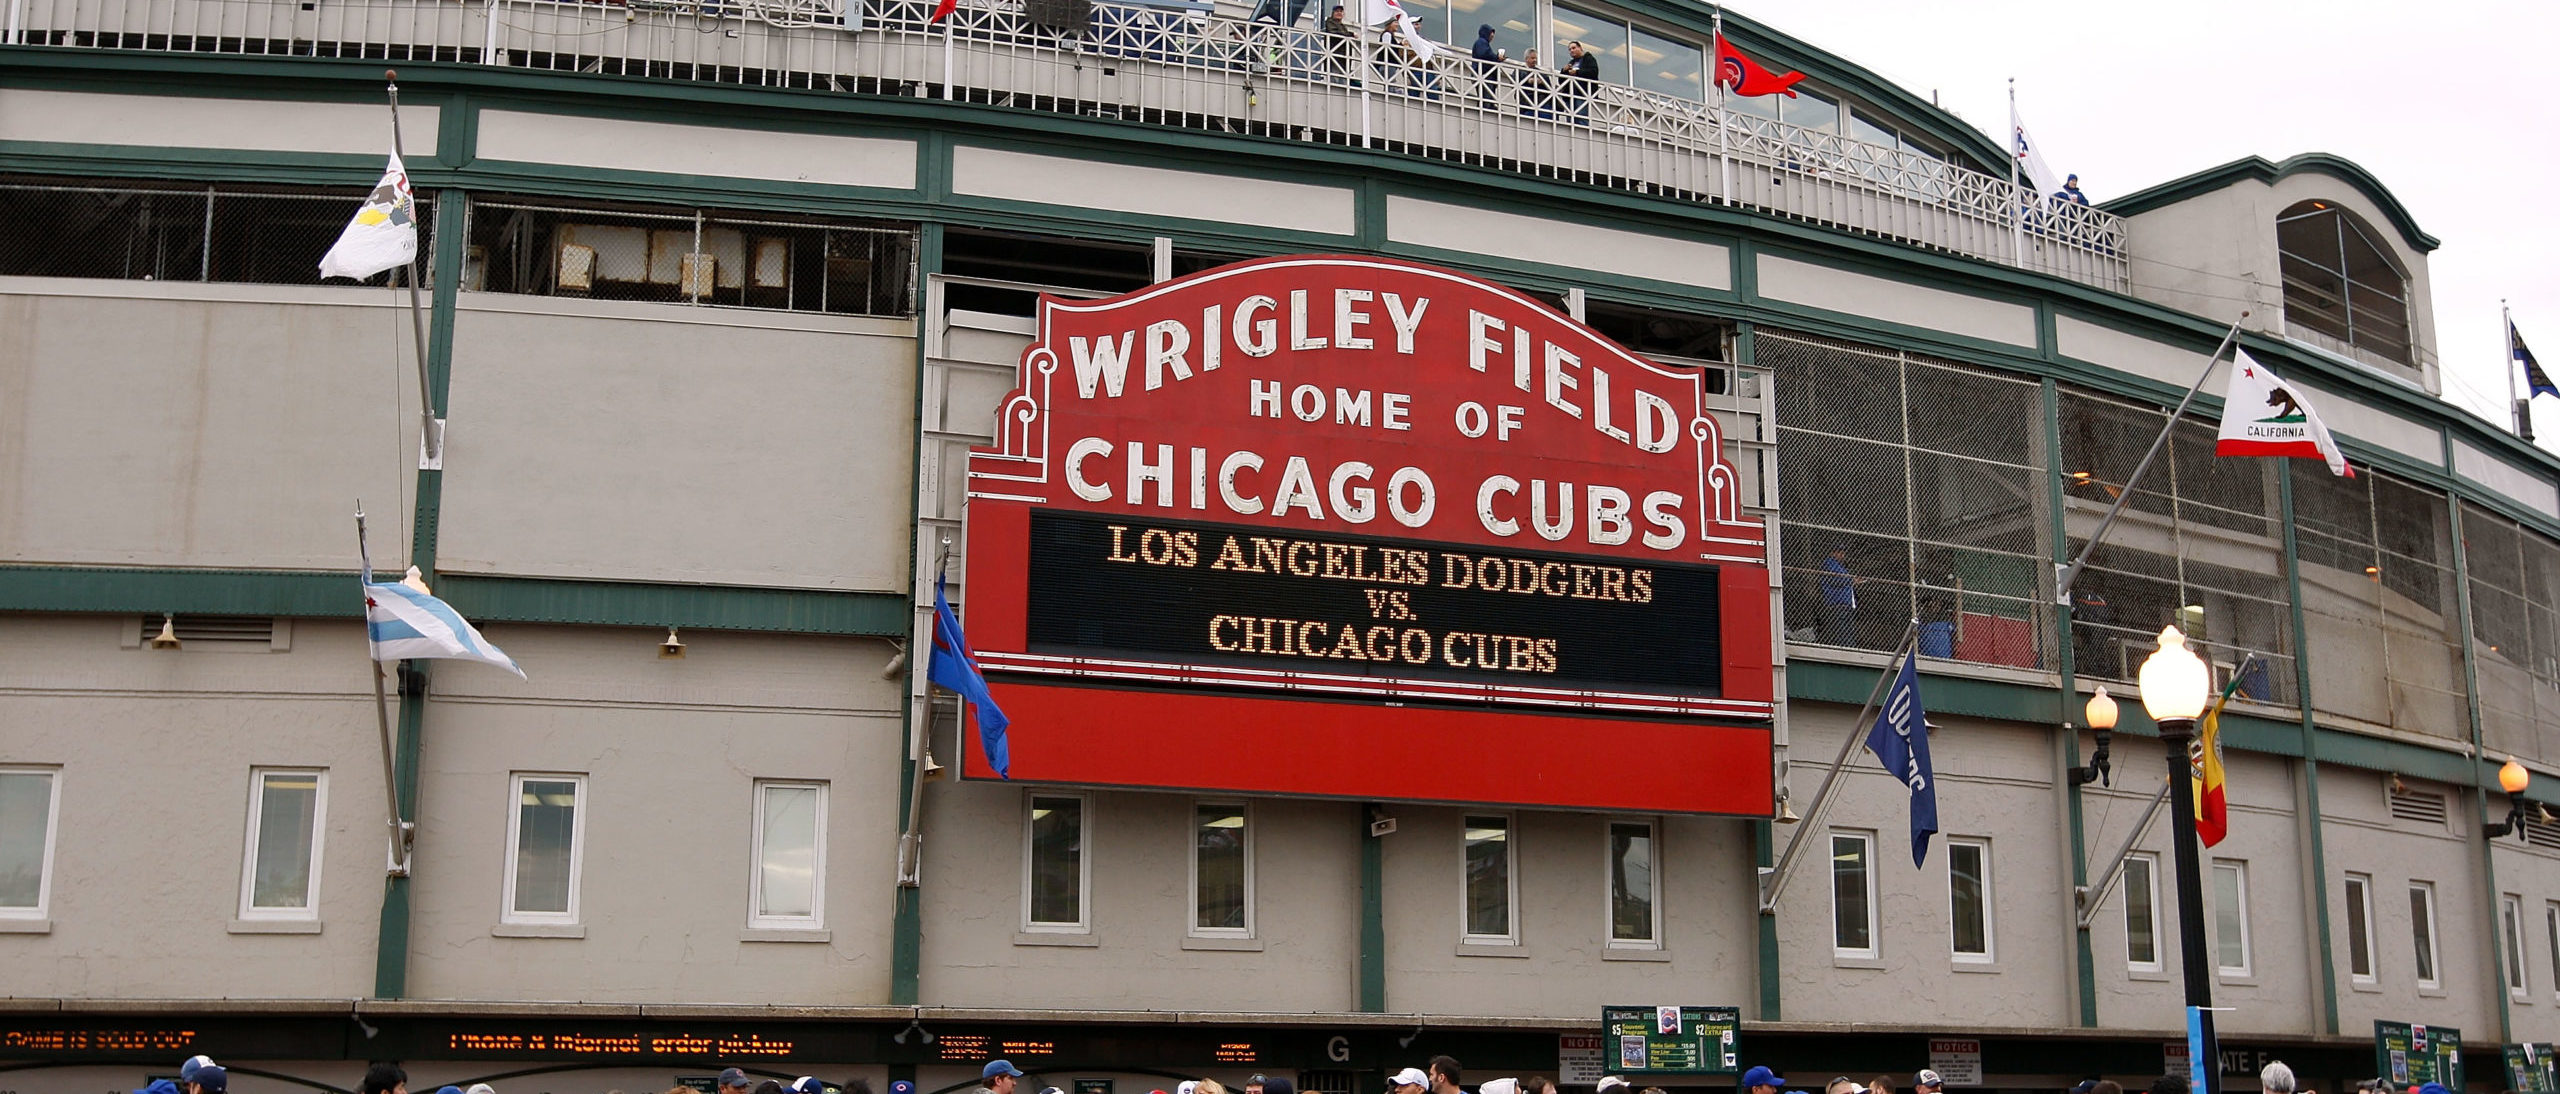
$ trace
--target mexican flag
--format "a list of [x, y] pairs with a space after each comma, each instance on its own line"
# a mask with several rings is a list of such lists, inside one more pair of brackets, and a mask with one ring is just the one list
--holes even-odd
[[2244, 351], [2237, 348], [2215, 452], [2219, 456], [2266, 456], [2322, 459], [2334, 474], [2354, 477], [2341, 449], [2298, 387], [2286, 383]]

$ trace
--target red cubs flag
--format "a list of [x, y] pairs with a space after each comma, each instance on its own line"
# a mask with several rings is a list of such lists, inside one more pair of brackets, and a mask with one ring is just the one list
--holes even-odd
[[956, 0], [938, 0], [937, 4], [928, 21], [930, 23], [938, 23], [954, 13], [958, 5]]
[[1716, 39], [1717, 68], [1716, 83], [1739, 95], [1754, 96], [1783, 94], [1790, 98], [1798, 96], [1792, 85], [1804, 79], [1805, 75], [1797, 70], [1775, 75], [1743, 54], [1719, 34]]

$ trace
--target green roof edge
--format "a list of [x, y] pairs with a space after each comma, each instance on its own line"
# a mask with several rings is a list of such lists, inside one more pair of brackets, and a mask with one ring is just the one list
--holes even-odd
[[2440, 240], [2420, 229], [2405, 207], [2373, 174], [2352, 161], [2331, 153], [2303, 153], [2276, 163], [2254, 155], [2165, 182], [2102, 204], [2104, 210], [2127, 218], [2247, 180], [2272, 184], [2291, 175], [2308, 172], [2326, 174], [2345, 182], [2379, 205], [2407, 244], [2424, 254], [2440, 247]]

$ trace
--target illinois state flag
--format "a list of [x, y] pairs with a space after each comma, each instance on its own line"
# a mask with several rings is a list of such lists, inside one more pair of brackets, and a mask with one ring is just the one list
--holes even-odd
[[1792, 85], [1806, 78], [1798, 70], [1779, 74], [1773, 73], [1747, 57], [1719, 34], [1715, 40], [1717, 63], [1716, 82], [1738, 95], [1757, 96], [1782, 94], [1788, 97], [1798, 97]]
[[330, 250], [319, 261], [321, 277], [343, 277], [362, 280], [415, 259], [418, 244], [413, 193], [401, 159], [395, 151], [389, 158], [385, 173]]
[[2319, 416], [2296, 387], [2283, 382], [2271, 371], [2241, 350], [2236, 351], [2216, 448], [2217, 456], [2268, 456], [2322, 459], [2334, 474], [2351, 477], [2355, 474]]

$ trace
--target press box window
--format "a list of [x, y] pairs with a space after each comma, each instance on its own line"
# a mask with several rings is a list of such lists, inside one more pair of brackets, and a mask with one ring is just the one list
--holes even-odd
[[826, 787], [824, 783], [760, 782], [755, 786], [756, 808], [753, 855], [756, 868], [750, 926], [755, 928], [814, 929], [824, 926]]
[[58, 770], [50, 768], [0, 767], [0, 918], [43, 919], [48, 915], [50, 872], [58, 807]]
[[2529, 990], [2522, 932], [2522, 897], [2509, 893], [2501, 897], [2501, 923], [2509, 991], [2512, 998], [2520, 1001], [2528, 998]]
[[579, 922], [578, 896], [583, 837], [583, 775], [518, 775], [512, 778], [513, 809], [509, 830], [510, 864], [505, 891], [505, 922], [530, 924]]
[[1028, 798], [1026, 827], [1025, 928], [1037, 932], [1080, 932], [1087, 929], [1084, 847], [1086, 800], [1083, 796], [1041, 796]]
[[1234, 802], [1198, 802], [1194, 810], [1192, 870], [1193, 912], [1191, 934], [1209, 937], [1251, 937], [1252, 929], [1251, 829], [1246, 805]]
[[325, 771], [253, 769], [245, 845], [246, 849], [239, 914], [242, 919], [317, 919], [317, 896], [323, 839], [320, 820], [325, 816]]
[[1951, 839], [1947, 843], [1949, 876], [1951, 948], [1954, 959], [1960, 962], [1985, 963], [1993, 960], [1990, 858], [1987, 841]]
[[2245, 977], [2251, 973], [2251, 963], [2247, 898], [2246, 863], [2230, 860], [2216, 860], [2212, 865], [2216, 948], [2218, 969], [2224, 975]]
[[2128, 856], [2125, 863], [2124, 881], [2124, 917], [2127, 949], [2126, 956], [2128, 970], [2140, 972], [2160, 972], [2163, 968], [2159, 945], [2157, 910], [2159, 906], [2158, 859], [2156, 855], [2143, 853]]
[[2431, 990], [2441, 988], [2435, 925], [2435, 896], [2433, 882], [2411, 882], [2408, 893], [2412, 927], [2413, 950], [2420, 988]]
[[1512, 823], [1508, 816], [1466, 816], [1464, 822], [1462, 871], [1464, 890], [1464, 938], [1469, 943], [1504, 945], [1517, 943], [1514, 910], [1516, 883], [1511, 841]]
[[1832, 866], [1832, 905], [1836, 956], [1871, 958], [1878, 954], [1875, 926], [1876, 887], [1872, 860], [1873, 837], [1864, 833], [1834, 832], [1831, 836]]
[[1659, 906], [1660, 882], [1657, 870], [1656, 826], [1648, 822], [1614, 822], [1609, 825], [1608, 862], [1611, 917], [1609, 945], [1622, 948], [1656, 948], [1661, 945]]
[[2345, 880], [2345, 911], [2347, 922], [2350, 973], [2352, 982], [2369, 984], [2376, 981], [2375, 958], [2371, 926], [2372, 916], [2370, 877], [2350, 873]]

